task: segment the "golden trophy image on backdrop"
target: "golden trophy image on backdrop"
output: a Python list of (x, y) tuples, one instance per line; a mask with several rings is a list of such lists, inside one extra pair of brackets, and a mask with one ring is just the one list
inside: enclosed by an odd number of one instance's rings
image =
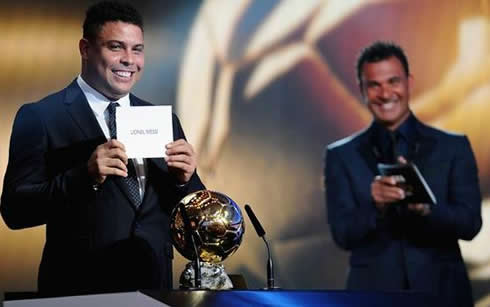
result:
[(180, 277), (180, 288), (211, 289), (217, 290), (234, 288), (225, 270), (221, 262), (234, 253), (240, 246), (245, 229), (243, 216), (239, 207), (232, 199), (222, 193), (206, 190), (202, 190), (190, 194), (183, 198), (174, 209), (171, 215), (171, 235), (173, 243), (180, 254), (191, 261), (186, 266)]

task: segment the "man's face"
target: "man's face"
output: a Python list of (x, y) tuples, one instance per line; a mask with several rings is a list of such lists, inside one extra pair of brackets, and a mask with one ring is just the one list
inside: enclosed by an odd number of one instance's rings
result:
[(395, 130), (410, 114), (409, 103), (409, 99), (411, 87), (411, 76), (406, 75), (401, 62), (394, 56), (387, 59), (372, 63), (365, 63), (362, 67), (361, 83), (362, 96), (375, 120), (391, 130)]
[(83, 39), (80, 42), (80, 50), (82, 57), (82, 76), (87, 83), (108, 98), (116, 100), (128, 94), (133, 86), (140, 78), (142, 74), (144, 66), (144, 44), (143, 33), (140, 27), (132, 24), (116, 21), (118, 22), (108, 22), (103, 25), (94, 42)]

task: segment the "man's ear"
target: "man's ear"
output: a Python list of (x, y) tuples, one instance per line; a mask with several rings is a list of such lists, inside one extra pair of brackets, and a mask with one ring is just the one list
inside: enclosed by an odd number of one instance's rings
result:
[(362, 80), (360, 81), (358, 81), (358, 85), (360, 92), (361, 98), (361, 102), (364, 103), (365, 101), (365, 97), (364, 88)]
[(84, 60), (88, 59), (88, 49), (90, 48), (90, 44), (88, 40), (84, 38), (81, 38), (79, 42), (79, 51), (82, 59)]
[(410, 95), (412, 92), (412, 91), (414, 84), (414, 78), (412, 74), (409, 74), (407, 80), (408, 84), (408, 88)]

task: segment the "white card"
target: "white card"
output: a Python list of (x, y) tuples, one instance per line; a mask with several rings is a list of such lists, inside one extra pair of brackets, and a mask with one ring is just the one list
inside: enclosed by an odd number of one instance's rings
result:
[(158, 158), (165, 157), (165, 145), (173, 141), (172, 106), (136, 106), (132, 107), (120, 107), (116, 108), (116, 116), (117, 140), (124, 144), (128, 158)]

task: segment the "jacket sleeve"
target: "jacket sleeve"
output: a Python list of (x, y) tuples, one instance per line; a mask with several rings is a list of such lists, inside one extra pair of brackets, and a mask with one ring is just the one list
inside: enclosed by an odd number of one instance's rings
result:
[[(178, 186), (178, 190), (179, 194), (182, 198), (188, 194), (196, 191), (206, 189), (200, 178), (197, 173), (197, 169), (196, 169), (190, 180), (185, 185)], [(175, 114), (171, 114), (173, 115), (173, 128), (174, 140), (182, 139), (186, 139), (185, 135), (179, 120)]]
[(90, 189), (90, 179), (88, 175), (86, 163), (52, 176), (48, 175), (47, 159), (48, 139), (44, 126), (42, 117), (37, 113), (33, 103), (21, 107), (15, 118), (10, 141), (9, 158), (4, 181), (0, 210), (3, 218), (9, 228), (17, 229), (41, 225), (46, 223), (52, 210), (57, 210), (61, 206), (69, 206), (74, 204), (73, 199), (81, 200), (94, 192)]
[(454, 145), (456, 149), (456, 154), (452, 160), (449, 175), (449, 185), (447, 189), (448, 196), (447, 203), (439, 203), (432, 207), (432, 211), (429, 215), (423, 218), (426, 225), (431, 233), (454, 237), (458, 239), (469, 240), (473, 239), (478, 233), (482, 227), (481, 206), (481, 196), (479, 187), (478, 172), (476, 162), (469, 142), (466, 136), (458, 138), (458, 143)]
[(341, 248), (349, 250), (354, 248), (363, 242), (364, 239), (372, 232), (376, 230), (377, 218), (377, 212), (374, 206), (362, 206), (356, 198), (353, 188), (353, 184), (343, 160), (337, 150), (327, 148), (325, 160), (324, 182), (325, 186), (327, 205), (328, 221), (333, 239)]

